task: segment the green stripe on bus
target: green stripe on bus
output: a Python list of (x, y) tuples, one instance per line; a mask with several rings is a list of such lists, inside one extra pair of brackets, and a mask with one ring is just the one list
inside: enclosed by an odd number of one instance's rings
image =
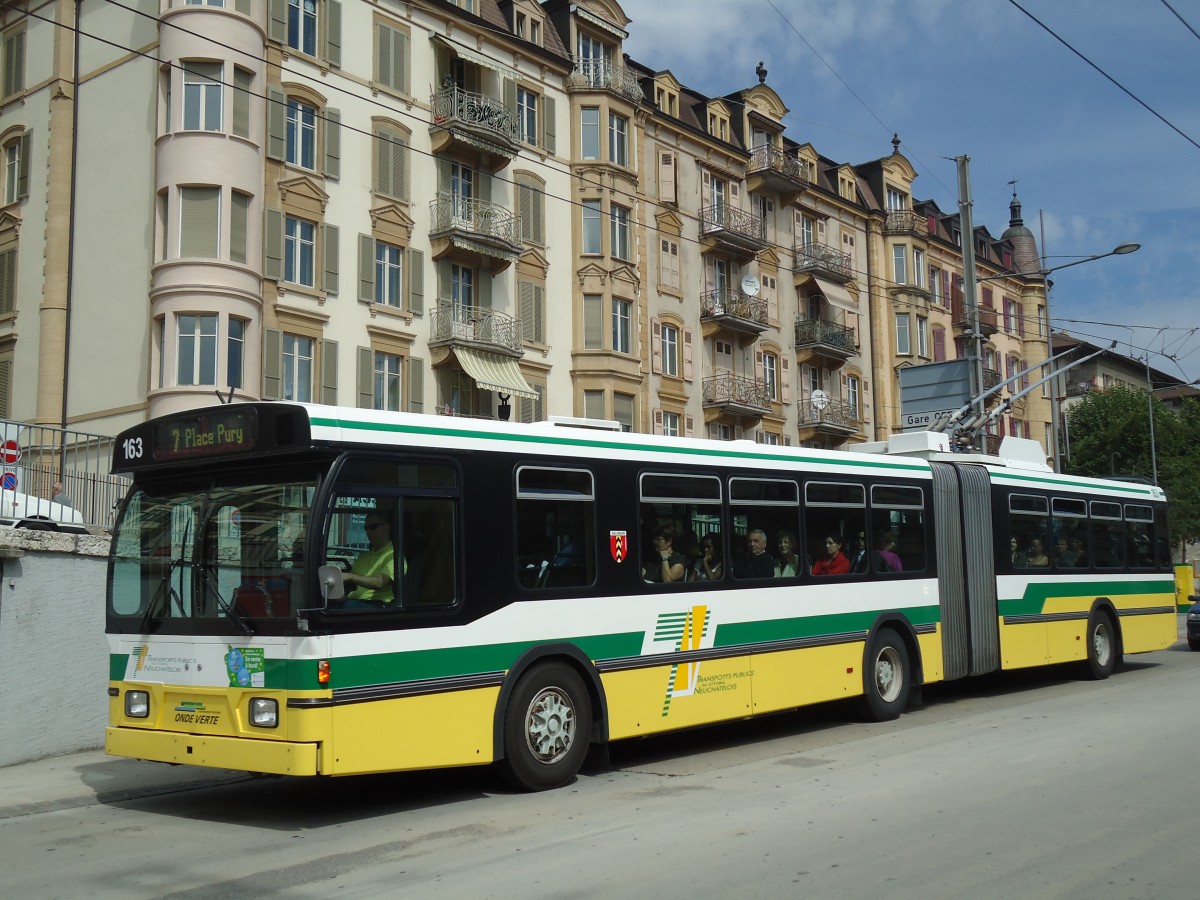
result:
[(897, 471), (929, 472), (928, 466), (920, 463), (900, 462), (884, 458), (866, 460), (818, 458), (786, 453), (762, 453), (753, 451), (663, 446), (646, 443), (615, 443), (572, 436), (556, 437), (544, 433), (528, 434), (448, 429), (431, 426), (402, 425), (316, 418), (312, 418), (312, 426), (401, 433), (412, 433), (451, 439), (473, 438), (482, 440), (550, 445), (572, 448), (599, 448), (625, 452), (632, 450), (700, 457), (772, 461), (783, 461), (848, 468), (880, 468)]
[[(1018, 484), (1031, 484), (1049, 485), (1075, 489), (1101, 486), (1085, 484), (1049, 475), (1037, 475), (1027, 472), (1011, 472), (993, 468), (990, 473), (995, 480), (1012, 482)], [(1105, 482), (1103, 488), (1114, 493), (1124, 493), (1136, 495), (1149, 500), (1161, 499), (1153, 488), (1137, 484)]]
[[(879, 609), (860, 612), (812, 616), (752, 622), (736, 623), (718, 626), (713, 645), (717, 648), (788, 640), (815, 638), (829, 635), (868, 631), (880, 614)], [(934, 624), (940, 621), (940, 609), (936, 606), (925, 606), (898, 610), (915, 626)], [(753, 647), (748, 645), (748, 652), (753, 652)]]
[(1027, 584), (1023, 597), (999, 599), (999, 611), (1002, 616), (1031, 615), (1043, 614), (1048, 598), (1076, 597), (1087, 598), (1089, 607), (1091, 598), (1105, 596), (1109, 597), (1142, 594), (1174, 594), (1174, 583), (1170, 578), (1138, 581), (1084, 582), (1043, 582)]

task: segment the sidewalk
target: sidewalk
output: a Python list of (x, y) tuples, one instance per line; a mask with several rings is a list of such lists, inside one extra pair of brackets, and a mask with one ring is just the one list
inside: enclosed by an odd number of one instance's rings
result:
[(98, 749), (0, 768), (0, 820), (44, 812), (165, 794), (252, 779), (248, 773), (188, 766), (171, 766), (166, 764), (110, 757)]

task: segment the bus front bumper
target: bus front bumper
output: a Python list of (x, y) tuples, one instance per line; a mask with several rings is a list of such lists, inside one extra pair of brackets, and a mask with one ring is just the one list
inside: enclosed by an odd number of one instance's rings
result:
[(123, 727), (107, 727), (104, 751), (109, 755), (175, 764), (191, 765), (267, 774), (306, 776), (319, 774), (319, 745), (315, 743), (293, 743), (245, 738), (165, 732)]

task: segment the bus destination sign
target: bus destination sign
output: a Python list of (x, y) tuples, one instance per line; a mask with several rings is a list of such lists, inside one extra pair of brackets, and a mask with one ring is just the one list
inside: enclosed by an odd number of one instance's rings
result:
[(257, 443), (257, 414), (253, 408), (237, 408), (187, 416), (171, 417), (156, 424), (154, 435), (154, 458), (159, 461), (199, 458), (204, 456), (253, 451)]

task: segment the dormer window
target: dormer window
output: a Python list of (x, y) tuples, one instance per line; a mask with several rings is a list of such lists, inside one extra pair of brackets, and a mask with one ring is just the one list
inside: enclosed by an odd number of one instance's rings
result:
[(518, 12), (516, 15), (516, 35), (522, 39), (526, 38), (528, 29), (527, 24), (528, 20), (526, 14)]
[(851, 177), (843, 173), (839, 173), (838, 184), (839, 182), (839, 195), (844, 199), (852, 201), (855, 199), (855, 182)]
[(729, 121), (727, 117), (718, 112), (709, 112), (708, 128), (709, 133), (723, 141), (728, 141), (729, 135)]
[(888, 185), (886, 189), (886, 195), (887, 211), (891, 212), (908, 210), (909, 206), (909, 199), (906, 193)]
[(668, 88), (661, 85), (656, 87), (655, 96), (655, 104), (659, 111), (672, 117), (678, 117), (678, 97), (676, 93)]

